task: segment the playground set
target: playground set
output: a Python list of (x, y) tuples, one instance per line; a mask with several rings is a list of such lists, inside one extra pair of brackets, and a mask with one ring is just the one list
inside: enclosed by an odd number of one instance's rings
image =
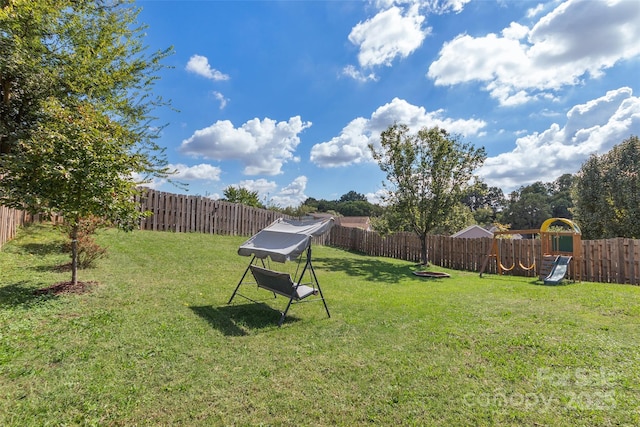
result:
[[(560, 284), (566, 277), (571, 276), (574, 281), (581, 281), (582, 248), (580, 228), (573, 221), (563, 218), (550, 218), (543, 222), (540, 229), (497, 231), (494, 234), (491, 245), (480, 271), (481, 278), (493, 258), (496, 263), (496, 270), (499, 275), (511, 271), (517, 267), (525, 271), (532, 271), (546, 284)], [(539, 236), (540, 241), (539, 252), (535, 244), (519, 245), (520, 249), (516, 251), (516, 245), (512, 239), (508, 239), (508, 235), (528, 235)], [(505, 246), (511, 246), (511, 254), (506, 254)], [(510, 258), (510, 263), (504, 264), (505, 260)], [(504, 244), (509, 240), (508, 244)]]

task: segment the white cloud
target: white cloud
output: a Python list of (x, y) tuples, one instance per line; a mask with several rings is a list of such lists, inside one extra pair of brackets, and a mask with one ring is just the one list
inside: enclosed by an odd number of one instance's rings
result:
[(386, 204), (385, 201), (386, 196), (389, 194), (388, 190), (382, 189), (380, 189), (373, 193), (368, 193), (364, 195), (369, 203), (380, 205), (383, 206)]
[(463, 120), (444, 117), (444, 110), (439, 110), (432, 112), (427, 112), (424, 108), (410, 104), (406, 101), (395, 97), (391, 102), (380, 107), (367, 119), (361, 117), (353, 120), (344, 127), (340, 134), (329, 141), (314, 145), (311, 150), (311, 161), (321, 167), (336, 167), (372, 161), (369, 144), (376, 146), (379, 142), (381, 132), (395, 122), (406, 124), (414, 132), (423, 127), (430, 127), (439, 126), (452, 133), (468, 136), (477, 135), (486, 124), (484, 121), (473, 119)]
[(426, 75), (438, 85), (453, 85), (475, 81), (484, 83), (487, 91), (504, 106), (517, 105), (542, 97), (553, 98), (556, 91), (563, 87), (580, 84), (587, 76), (598, 77), (617, 62), (640, 56), (640, 1), (590, 1), (570, 0), (563, 3), (542, 18), (530, 29), (520, 24), (513, 23), (499, 35), (489, 34), (483, 37), (473, 37), (464, 33), (443, 45), (437, 60), (432, 63)]
[(220, 181), (221, 168), (206, 164), (200, 164), (192, 166), (188, 166), (183, 164), (168, 165), (167, 166), (171, 170), (175, 170), (176, 174), (171, 177), (177, 180), (195, 180), (216, 181)]
[(299, 158), (294, 155), (295, 150), (300, 142), (299, 133), (311, 126), (311, 122), (303, 122), (299, 116), (295, 116), (286, 121), (277, 122), (267, 117), (261, 121), (257, 118), (248, 121), (241, 126), (237, 128), (228, 120), (218, 121), (209, 127), (195, 131), (191, 137), (183, 141), (180, 148), (182, 153), (205, 158), (219, 160), (237, 160), (244, 164), (244, 175), (276, 175), (282, 173), (282, 166), (289, 161), (298, 162)]
[(378, 13), (373, 17), (354, 26), (348, 37), (351, 43), (359, 47), (358, 61), (361, 67), (370, 67), (382, 65), (390, 66), (393, 60), (398, 56), (402, 58), (406, 57), (418, 48), (430, 31), (430, 29), (422, 29), (422, 24), (426, 17), (419, 14), (418, 5), (412, 5), (406, 11), (395, 5)]
[(372, 159), (368, 147), (372, 137), (372, 133), (369, 127), (369, 120), (362, 118), (357, 118), (352, 121), (341, 131), (340, 135), (331, 139), (330, 141), (317, 144), (312, 147), (310, 155), (310, 160), (319, 166), (324, 167), (335, 167), (344, 166), (365, 161), (369, 161)]
[(422, 3), (425, 3), (429, 11), (439, 14), (443, 14), (451, 11), (455, 13), (461, 12), (466, 4), (472, 0), (426, 0)]
[(195, 54), (191, 57), (188, 62), (186, 66), (186, 70), (194, 73), (206, 78), (217, 81), (222, 80), (228, 80), (230, 76), (224, 74), (217, 70), (212, 68), (209, 64), (207, 57)]
[(214, 90), (213, 94), (217, 101), (218, 100), (220, 102), (220, 106), (219, 107), (221, 110), (225, 108), (227, 104), (228, 100), (222, 93), (215, 91)]
[(450, 12), (458, 13), (462, 11), (465, 5), (472, 0), (374, 0), (372, 2), (377, 9), (387, 9), (394, 5), (416, 5), (423, 9), (428, 13), (442, 14)]
[(144, 176), (138, 173), (133, 173), (131, 179), (138, 185), (144, 187), (153, 189), (157, 189), (161, 187), (168, 182), (163, 178), (155, 178), (157, 177), (149, 178)]
[(300, 176), (295, 178), (293, 182), (283, 188), (270, 199), (270, 204), (282, 207), (296, 207), (305, 201), (307, 197), (304, 193), (307, 183), (307, 176)]
[(378, 79), (375, 73), (370, 73), (366, 75), (363, 71), (357, 69), (352, 65), (347, 65), (342, 71), (342, 75), (346, 76), (358, 81), (362, 82), (373, 81), (377, 81)]
[[(220, 180), (221, 169), (217, 167), (207, 164), (201, 164), (192, 166), (188, 166), (183, 164), (167, 164), (168, 171), (174, 172), (168, 179), (155, 177), (145, 179), (143, 175), (135, 173), (132, 178), (141, 186), (153, 189), (160, 190), (169, 183), (169, 179), (174, 181), (174, 185), (180, 183), (185, 184), (184, 181), (207, 181), (211, 182)], [(210, 197), (216, 199), (219, 197), (209, 196)]]
[(526, 14), (527, 18), (533, 18), (538, 15), (545, 9), (545, 5), (541, 3), (532, 8), (528, 9)]
[(523, 25), (513, 22), (508, 27), (502, 30), (502, 34), (505, 39), (518, 40), (522, 39), (527, 36), (528, 32), (529, 32), (529, 28)]
[[(354, 26), (349, 34), (348, 38), (351, 43), (359, 48), (358, 60), (361, 68), (369, 69), (378, 66), (391, 66), (393, 61), (397, 58), (406, 58), (418, 49), (422, 44), (426, 37), (430, 35), (432, 27), (422, 27), (427, 14), (443, 14), (451, 12), (459, 13), (470, 0), (373, 0), (372, 3), (377, 12), (374, 16)], [(376, 74), (360, 70), (352, 65), (344, 67), (341, 74), (360, 82), (375, 81), (379, 80)]]
[(565, 125), (553, 124), (545, 131), (521, 137), (516, 140), (516, 147), (512, 151), (488, 158), (479, 173), (489, 185), (499, 187), (506, 191), (510, 191), (522, 185), (527, 185), (537, 181), (550, 182), (565, 173), (576, 173), (591, 154), (602, 154), (632, 135), (640, 135), (640, 98), (634, 96), (630, 88), (624, 87), (617, 90), (607, 92), (604, 96), (573, 107), (567, 112)]
[(277, 184), (273, 181), (269, 181), (263, 178), (255, 180), (243, 180), (238, 183), (235, 187), (240, 188), (245, 188), (251, 191), (257, 192), (260, 198), (264, 199), (268, 198), (270, 194), (274, 192), (277, 188)]
[(278, 191), (278, 186), (275, 182), (264, 179), (250, 180), (243, 180), (236, 184), (230, 186), (240, 188), (244, 188), (250, 191), (254, 191), (258, 193), (258, 197), (263, 203), (280, 207), (296, 207), (305, 201), (307, 197), (304, 193), (307, 183), (307, 176), (300, 176)]

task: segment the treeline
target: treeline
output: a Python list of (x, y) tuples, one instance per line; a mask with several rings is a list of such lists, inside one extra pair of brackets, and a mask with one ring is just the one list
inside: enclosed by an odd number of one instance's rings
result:
[[(451, 212), (447, 221), (439, 226), (432, 234), (452, 234), (471, 224), (477, 224), (489, 227), (497, 223), (513, 229), (530, 229), (540, 227), (543, 221), (551, 217), (573, 218), (574, 205), (571, 192), (576, 180), (576, 175), (566, 174), (549, 183), (537, 182), (527, 186), (523, 186), (507, 195), (498, 187), (490, 187), (485, 183), (479, 181), (466, 193), (459, 206)], [(351, 190), (336, 200), (329, 200), (309, 198), (298, 207), (283, 209), (284, 212), (294, 216), (301, 216), (312, 212), (330, 213), (342, 216), (371, 216), (373, 227), (380, 230), (384, 225), (375, 220), (383, 213), (384, 207), (368, 202), (366, 196)]]
[(381, 215), (383, 211), (383, 207), (369, 202), (364, 194), (361, 194), (354, 191), (350, 191), (337, 200), (331, 200), (308, 198), (300, 205), (296, 207), (288, 207), (270, 206), (260, 201), (258, 191), (252, 191), (245, 188), (230, 186), (223, 190), (224, 197), (222, 200), (234, 203), (238, 203), (254, 207), (275, 210), (294, 217), (302, 217), (311, 213), (330, 213), (336, 216), (360, 216), (377, 217)]
[(640, 239), (640, 139), (636, 136), (631, 136), (602, 155), (593, 155), (584, 163), (576, 174), (566, 174), (549, 183), (537, 182), (520, 188), (510, 194), (503, 201), (499, 195), (499, 190), (480, 186), (477, 194), (472, 194), (463, 202), (473, 211), (475, 220), (480, 224), (486, 224), (492, 220), (497, 223), (510, 225), (511, 229), (526, 229), (537, 228), (546, 219), (552, 217), (561, 217), (573, 219), (580, 225), (583, 238), (591, 240), (620, 237)]
[[(549, 182), (538, 181), (518, 188), (507, 195), (498, 187), (491, 187), (480, 180), (466, 192), (458, 207), (451, 212), (447, 221), (439, 226), (432, 234), (452, 234), (471, 224), (487, 226), (497, 225), (512, 229), (537, 229), (547, 218), (558, 217), (576, 220), (581, 227), (584, 239), (598, 239), (618, 237), (640, 238), (640, 139), (636, 136), (631, 136), (602, 155), (592, 155), (576, 174), (564, 174)], [(377, 221), (385, 207), (369, 202), (364, 194), (350, 191), (336, 200), (329, 200), (309, 198), (299, 206), (286, 208), (268, 207), (293, 216), (303, 216), (309, 213), (320, 212), (343, 216), (368, 216), (372, 218), (372, 225), (379, 231), (385, 231), (385, 221)], [(227, 200), (259, 206), (257, 193), (242, 189), (232, 189), (225, 193)]]
[(578, 175), (564, 174), (552, 182), (538, 182), (518, 188), (505, 197), (501, 189), (494, 187), (488, 187), (483, 183), (479, 183), (469, 191), (462, 201), (463, 206), (470, 210), (475, 223), (482, 225), (500, 224), (513, 229), (536, 229), (547, 219), (553, 217), (559, 217), (573, 219), (574, 202), (572, 192)]
[(337, 200), (328, 200), (311, 198), (307, 198), (302, 205), (303, 210), (311, 212), (321, 212), (336, 213), (342, 216), (360, 216), (377, 217), (382, 214), (383, 208), (379, 205), (371, 203), (367, 200), (366, 196), (355, 191), (350, 191), (343, 195)]

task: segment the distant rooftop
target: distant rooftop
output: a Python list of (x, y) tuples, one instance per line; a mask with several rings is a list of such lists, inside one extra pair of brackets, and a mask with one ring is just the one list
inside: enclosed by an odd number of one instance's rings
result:
[(492, 238), (494, 233), (478, 225), (472, 225), (452, 235), (451, 237), (458, 238), (477, 238), (488, 237)]

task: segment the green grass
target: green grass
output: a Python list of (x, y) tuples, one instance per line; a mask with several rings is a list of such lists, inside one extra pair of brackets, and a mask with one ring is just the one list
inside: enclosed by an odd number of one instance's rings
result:
[[(245, 291), (264, 302), (260, 305), (239, 300), (226, 304), (249, 260), (235, 253), (244, 238), (197, 234), (104, 231), (97, 238), (110, 252), (94, 269), (80, 271), (80, 280), (97, 282), (88, 294), (53, 296), (34, 295), (33, 291), (71, 277), (55, 268), (69, 260), (61, 251), (61, 236), (49, 227), (35, 226), (24, 229), (0, 251), (0, 426), (93, 425), (304, 425), (319, 426), (346, 425), (640, 425), (640, 288), (626, 285), (582, 283), (546, 287), (529, 279), (449, 271), (450, 279), (429, 279), (412, 276), (413, 265), (403, 261), (363, 256), (328, 247), (314, 247), (314, 265), (332, 314), (328, 320), (321, 302), (295, 305), (282, 328), (277, 328), (278, 312), (268, 307), (284, 308), (285, 300), (248, 286)], [(295, 271), (295, 264), (272, 264), (274, 268)]]

